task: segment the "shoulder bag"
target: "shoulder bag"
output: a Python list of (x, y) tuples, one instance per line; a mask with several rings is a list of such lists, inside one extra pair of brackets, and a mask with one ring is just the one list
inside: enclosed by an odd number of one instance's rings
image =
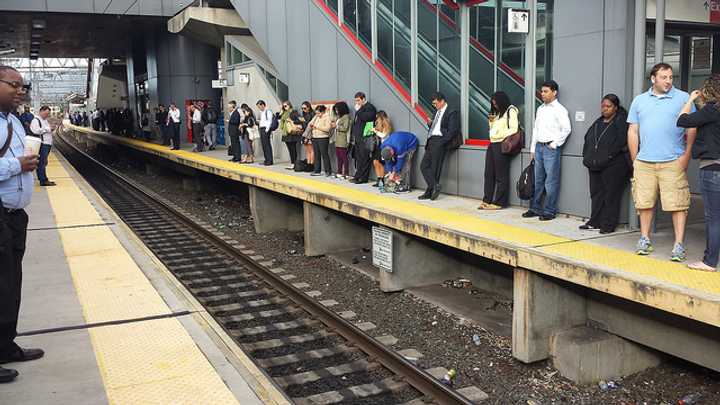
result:
[[(501, 146), (501, 153), (506, 155), (513, 156), (517, 155), (521, 151), (524, 146), (525, 141), (524, 137), (524, 133), (518, 122), (518, 128), (517, 132), (507, 137), (502, 141)], [(514, 106), (510, 106), (506, 112), (507, 116), (507, 124), (509, 129), (509, 112), (510, 108), (514, 108), (518, 114), (518, 121), (519, 119), (519, 113), (518, 109)]]

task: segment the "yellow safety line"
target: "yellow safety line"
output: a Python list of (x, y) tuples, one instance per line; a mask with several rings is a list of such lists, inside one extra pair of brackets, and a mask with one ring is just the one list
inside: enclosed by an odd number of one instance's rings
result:
[[(110, 404), (237, 404), (236, 399), (178, 320), (174, 318), (167, 318), (88, 329)], [(130, 319), (171, 313), (169, 308), (108, 227), (60, 229), (59, 234), (85, 319), (87, 323)], [(100, 217), (86, 198), (52, 154), (48, 176), (56, 179), (58, 186), (46, 188), (54, 216), (60, 221), (98, 221)]]

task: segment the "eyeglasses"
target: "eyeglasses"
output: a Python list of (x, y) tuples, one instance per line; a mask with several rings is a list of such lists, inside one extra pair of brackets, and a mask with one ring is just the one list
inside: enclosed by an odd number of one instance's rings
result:
[(30, 84), (23, 84), (22, 82), (8, 81), (0, 79), (0, 82), (2, 82), (9, 85), (15, 89), (16, 90), (21, 90), (24, 92), (26, 92), (30, 90), (31, 86)]

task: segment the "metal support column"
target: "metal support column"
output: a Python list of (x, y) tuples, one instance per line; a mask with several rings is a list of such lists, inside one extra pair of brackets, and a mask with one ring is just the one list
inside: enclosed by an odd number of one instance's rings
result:
[(536, 73), (536, 48), (537, 4), (537, 0), (528, 0), (526, 4), (530, 12), (529, 31), (526, 37), (525, 46), (525, 66), (524, 64), (525, 88), (524, 100), (525, 108), (524, 127), (526, 134), (526, 139), (531, 139), (535, 113)]
[(411, 102), (414, 107), (417, 104), (419, 99), (418, 92), (419, 83), (418, 82), (418, 39), (417, 41), (418, 33), (418, 5), (416, 0), (411, 0), (410, 11), (411, 15), (410, 19), (411, 29), (411, 42), (410, 40), (411, 51)]
[(371, 45), (372, 61), (374, 64), (377, 60), (378, 54), (377, 50), (378, 48), (377, 39), (378, 35), (377, 18), (377, 0), (371, 0)]
[(470, 20), (470, 9), (466, 6), (460, 4), (460, 21), (461, 43), (460, 76), (460, 93), (461, 104), (460, 108), (461, 116), (461, 128), (464, 139), (469, 136), (469, 66)]
[[(633, 61), (633, 97), (643, 92), (646, 81), (645, 73), (646, 55), (646, 0), (635, 0), (634, 23), (634, 38)], [(639, 221), (633, 201), (630, 199), (628, 208), (629, 226), (630, 230), (636, 230), (639, 226)]]
[(341, 26), (344, 24), (344, 0), (339, 0), (338, 3), (338, 10), (337, 8), (338, 14), (338, 25)]
[(666, 8), (665, 4), (665, 0), (657, 0), (656, 3), (655, 35), (655, 64), (663, 62), (664, 52), (665, 21)]

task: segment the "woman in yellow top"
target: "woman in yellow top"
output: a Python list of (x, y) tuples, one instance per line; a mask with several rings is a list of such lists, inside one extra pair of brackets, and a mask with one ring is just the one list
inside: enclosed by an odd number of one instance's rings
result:
[(499, 91), (494, 94), (491, 99), (491, 109), (489, 117), (490, 129), (490, 144), (486, 154), (484, 180), (484, 197), (479, 209), (495, 210), (507, 207), (509, 203), (510, 178), (509, 173), (512, 156), (503, 154), (500, 147), (504, 139), (516, 133), (519, 127), (518, 116), (518, 109), (512, 105), (506, 93)]

